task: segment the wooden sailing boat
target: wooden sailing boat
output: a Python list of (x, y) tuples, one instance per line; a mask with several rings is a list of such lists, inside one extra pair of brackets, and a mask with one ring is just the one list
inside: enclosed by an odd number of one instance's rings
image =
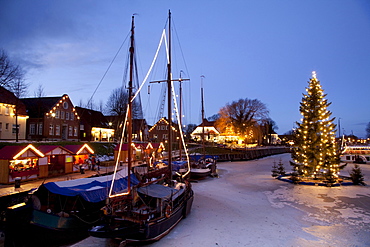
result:
[(205, 152), (205, 132), (204, 105), (203, 81), (204, 76), (201, 76), (202, 81), (201, 92), (201, 103), (202, 125), (202, 154), (200, 155), (191, 155), (190, 158), (192, 161), (191, 169), (190, 170), (190, 174), (191, 178), (203, 178), (208, 176), (212, 176), (213, 177), (217, 176), (217, 161), (215, 156), (211, 155), (206, 155)]
[[(193, 192), (191, 188), (191, 184), (185, 179), (179, 179), (175, 182), (172, 178), (172, 154), (171, 121), (169, 121), (168, 134), (168, 166), (163, 169), (149, 171), (145, 179), (140, 182), (137, 186), (127, 186), (127, 190), (121, 192), (120, 194), (111, 194), (104, 209), (105, 215), (102, 222), (98, 225), (89, 230), (89, 234), (96, 237), (111, 238), (119, 238), (125, 241), (154, 241), (160, 239), (165, 235), (183, 218), (187, 216), (190, 212), (193, 200)], [(131, 118), (132, 88), (132, 70), (134, 50), (134, 16), (132, 18), (130, 57), (130, 61), (129, 100), (127, 119), (129, 147), (131, 146)], [(166, 81), (168, 86), (168, 113), (171, 117), (171, 87), (172, 83), (171, 72), (171, 40), (169, 39), (168, 46), (169, 56), (167, 67), (168, 72)], [(131, 172), (131, 150), (129, 149), (128, 166), (128, 172)], [(169, 37), (171, 37), (171, 14), (169, 11)]]

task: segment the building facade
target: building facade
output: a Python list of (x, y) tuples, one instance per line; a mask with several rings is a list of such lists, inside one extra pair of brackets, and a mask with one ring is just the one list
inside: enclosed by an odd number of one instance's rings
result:
[(22, 98), (22, 102), (25, 104), (29, 117), (27, 121), (26, 134), (26, 139), (31, 140), (67, 141), (79, 141), (79, 117), (68, 95), (64, 94), (63, 96), (57, 97)]
[(93, 141), (106, 142), (113, 141), (114, 135), (114, 130), (112, 126), (108, 121), (106, 117), (99, 111), (89, 109), (80, 107), (75, 107), (76, 110), (80, 118), (80, 139), (83, 141)]
[[(21, 101), (11, 92), (4, 88), (0, 86), (0, 140), (24, 140), (26, 137), (26, 121), (28, 117), (27, 115), (26, 108), (22, 101)], [(16, 137), (18, 133), (18, 138)]]
[[(168, 142), (169, 137), (168, 136), (168, 131), (169, 123), (167, 119), (165, 118), (161, 118), (156, 124), (149, 129), (149, 140), (152, 142)], [(179, 140), (180, 136), (178, 126), (177, 124), (172, 124), (172, 143), (174, 143)]]

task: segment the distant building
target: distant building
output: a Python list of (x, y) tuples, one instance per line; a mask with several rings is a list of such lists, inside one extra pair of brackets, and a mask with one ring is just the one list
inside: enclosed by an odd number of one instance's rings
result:
[(112, 126), (108, 121), (106, 117), (99, 111), (89, 109), (80, 107), (75, 107), (76, 110), (80, 118), (80, 139), (83, 141), (112, 141), (114, 137), (114, 133), (115, 131)]
[(14, 94), (3, 87), (0, 86), (0, 140), (16, 140), (17, 125), (18, 123), (18, 139), (22, 140), (26, 139), (26, 121), (28, 117), (27, 115), (26, 108), (22, 101), (17, 98)]
[[(169, 138), (168, 137), (168, 129), (169, 123), (167, 119), (165, 118), (161, 118), (156, 124), (149, 129), (149, 140), (152, 142), (167, 142)], [(177, 124), (172, 124), (172, 143), (175, 143), (180, 137), (179, 129)]]
[[(132, 135), (133, 141), (145, 142), (149, 140), (149, 128), (145, 119), (132, 119)], [(123, 133), (119, 130), (121, 129), (121, 125), (124, 121), (123, 117), (119, 116), (106, 116), (109, 126), (110, 124), (115, 131), (115, 136), (117, 140), (121, 137), (121, 133)]]
[(197, 141), (199, 141), (203, 140), (203, 124), (204, 126), (204, 140), (210, 142), (217, 142), (219, 141), (220, 133), (216, 128), (215, 125), (215, 121), (208, 121), (207, 119), (203, 119), (203, 123), (197, 126), (191, 134), (191, 138)]
[(68, 95), (64, 94), (63, 96), (55, 97), (24, 98), (20, 100), (26, 105), (26, 107), (29, 118), (27, 122), (26, 137), (29, 140), (48, 140), (63, 141), (79, 141), (79, 117)]

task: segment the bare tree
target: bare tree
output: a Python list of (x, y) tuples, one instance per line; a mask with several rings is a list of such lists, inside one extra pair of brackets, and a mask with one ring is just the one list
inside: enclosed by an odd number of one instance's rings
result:
[(20, 66), (13, 63), (9, 58), (5, 51), (1, 49), (0, 52), (0, 86), (2, 86), (14, 92), (13, 90), (17, 88), (19, 84), (26, 85), (23, 80), (25, 73), (21, 68)]
[(109, 114), (117, 116), (124, 116), (126, 112), (127, 108), (128, 100), (128, 93), (122, 88), (116, 88), (118, 89), (114, 89), (108, 99), (107, 104), (106, 102), (107, 111)]
[(41, 84), (39, 84), (37, 88), (34, 92), (34, 96), (38, 98), (44, 97), (46, 95), (44, 89), (43, 85)]
[[(125, 89), (121, 88), (118, 88), (113, 90), (106, 104), (107, 112), (109, 114), (117, 116), (125, 116), (127, 110), (128, 100), (128, 93)], [(132, 107), (133, 117), (134, 119), (138, 118), (142, 118), (141, 109), (141, 104), (140, 104), (136, 101), (137, 99), (134, 100)]]
[(217, 127), (223, 132), (231, 131), (240, 136), (245, 136), (249, 133), (251, 129), (254, 129), (268, 119), (269, 112), (265, 104), (260, 101), (256, 99), (250, 99), (247, 98), (243, 99), (239, 99), (238, 101), (234, 101), (221, 108), (219, 112), (220, 116), (216, 123)]

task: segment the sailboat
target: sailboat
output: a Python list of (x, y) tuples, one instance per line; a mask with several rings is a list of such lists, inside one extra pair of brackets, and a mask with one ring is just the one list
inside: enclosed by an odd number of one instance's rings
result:
[[(104, 216), (101, 222), (88, 231), (91, 236), (105, 238), (116, 238), (121, 239), (125, 242), (147, 242), (159, 240), (175, 227), (180, 220), (184, 218), (190, 213), (194, 195), (190, 182), (185, 178), (187, 174), (180, 176), (175, 180), (172, 179), (172, 148), (171, 127), (172, 121), (169, 121), (168, 134), (168, 161), (167, 166), (158, 170), (152, 167), (147, 167), (148, 173), (137, 186), (127, 186), (127, 189), (115, 194), (110, 194), (104, 209)], [(129, 93), (129, 101), (127, 115), (127, 134), (128, 146), (131, 147), (132, 137), (131, 123), (132, 119), (131, 106), (134, 97), (132, 93), (132, 71), (134, 52), (134, 17), (133, 15), (131, 30), (130, 65), (130, 77), (128, 89)], [(171, 12), (169, 12), (168, 31), (169, 40), (168, 45), (167, 83), (168, 89), (168, 113), (171, 117), (171, 105), (172, 101), (171, 92), (172, 83), (171, 66)], [(128, 172), (130, 173), (132, 169), (131, 158), (132, 151), (128, 149)]]
[(205, 152), (205, 134), (204, 103), (203, 80), (204, 76), (201, 76), (202, 80), (201, 93), (201, 103), (202, 125), (202, 154), (194, 155), (190, 155), (190, 158), (192, 162), (190, 172), (190, 177), (193, 178), (203, 178), (208, 176), (212, 176), (213, 177), (217, 176), (217, 157), (212, 155), (206, 155)]

